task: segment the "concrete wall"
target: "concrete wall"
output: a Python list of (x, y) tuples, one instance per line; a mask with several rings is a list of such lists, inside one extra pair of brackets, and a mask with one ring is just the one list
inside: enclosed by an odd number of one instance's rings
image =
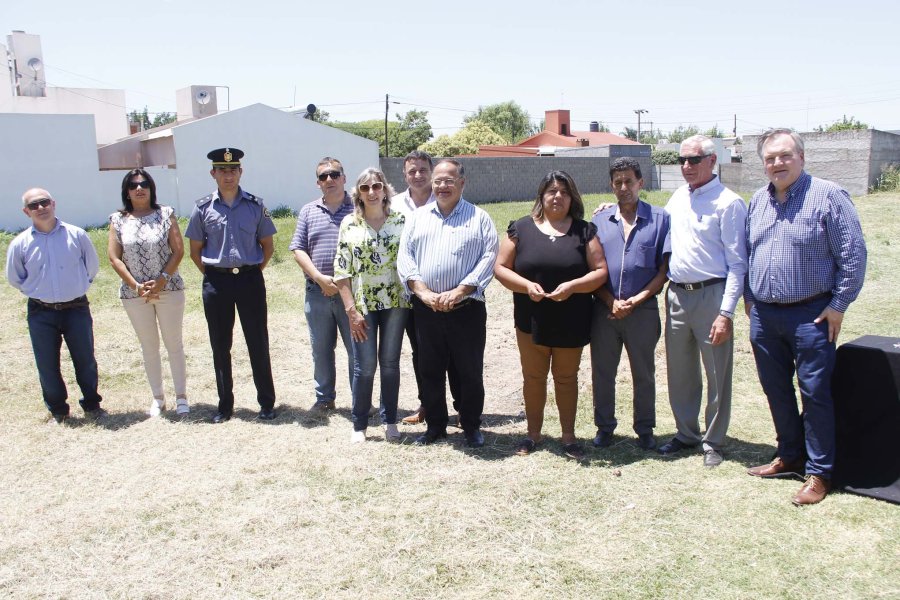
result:
[(170, 202), (181, 215), (189, 215), (196, 200), (214, 191), (216, 185), (210, 174), (210, 163), (206, 156), (210, 150), (222, 147), (237, 147), (244, 151), (242, 187), (249, 192), (261, 196), (270, 210), (284, 204), (295, 210), (321, 195), (315, 178), (316, 165), (323, 156), (332, 156), (342, 161), (350, 185), (355, 184), (356, 176), (365, 168), (378, 165), (378, 143), (259, 104), (240, 109), (175, 126), (173, 130), (178, 174), (178, 197)]
[(106, 144), (128, 135), (124, 90), (47, 87), (45, 97), (11, 96), (0, 96), (0, 113), (59, 114), (83, 114), (94, 115), (96, 143)]
[(883, 170), (888, 167), (894, 165), (900, 165), (900, 135), (892, 133), (876, 130), (871, 130), (871, 150), (869, 168), (869, 187), (874, 186), (877, 182)]
[(98, 170), (94, 118), (90, 115), (0, 114), (0, 187), (3, 208), (0, 212), (0, 228), (9, 231), (18, 231), (30, 225), (30, 219), (21, 212), (21, 195), (32, 186), (46, 188), (57, 201), (57, 214), (63, 220), (83, 226), (106, 222), (109, 200), (101, 197), (97, 176)]
[[(572, 176), (582, 194), (595, 193), (611, 193), (608, 176), (609, 158), (603, 157), (472, 157), (458, 158), (466, 170), (466, 184), (464, 196), (467, 200), (478, 203), (514, 200), (530, 200), (535, 197), (540, 180), (551, 170), (564, 170)], [(402, 172), (402, 158), (381, 158), (381, 166), (386, 176), (398, 192), (407, 189)], [(651, 168), (650, 158), (638, 158), (646, 178)]]
[(679, 165), (654, 165), (652, 170), (653, 174), (652, 185), (651, 189), (656, 189), (666, 191), (673, 191), (685, 184)]

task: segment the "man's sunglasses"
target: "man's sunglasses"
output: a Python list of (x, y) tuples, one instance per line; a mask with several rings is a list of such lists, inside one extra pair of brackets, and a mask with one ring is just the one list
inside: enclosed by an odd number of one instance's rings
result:
[(680, 156), (677, 158), (679, 165), (684, 165), (686, 161), (692, 165), (698, 165), (701, 161), (710, 155), (705, 155), (703, 156), (692, 156), (688, 157)]
[(130, 181), (128, 184), (128, 190), (135, 190), (140, 187), (144, 189), (150, 189), (150, 185), (149, 181), (146, 180), (142, 181)]
[(338, 180), (343, 174), (339, 171), (329, 171), (321, 173), (317, 176), (319, 182), (325, 182), (329, 177), (333, 180)]
[(47, 207), (51, 204), (52, 200), (49, 198), (44, 198), (34, 201), (30, 202), (25, 206), (30, 210), (36, 210), (39, 208), (43, 208)]
[(371, 184), (361, 184), (358, 186), (360, 193), (368, 193), (370, 190), (375, 191), (380, 191), (384, 188), (384, 184), (381, 182), (375, 182)]

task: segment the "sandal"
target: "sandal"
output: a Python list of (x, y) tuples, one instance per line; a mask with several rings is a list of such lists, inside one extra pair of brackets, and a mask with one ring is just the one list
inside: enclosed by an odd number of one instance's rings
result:
[(521, 456), (525, 456), (535, 451), (537, 445), (534, 441), (529, 438), (524, 438), (516, 445), (515, 450), (515, 454)]
[(563, 446), (563, 450), (566, 456), (575, 460), (583, 460), (586, 455), (584, 448), (580, 444), (576, 443), (571, 443)]

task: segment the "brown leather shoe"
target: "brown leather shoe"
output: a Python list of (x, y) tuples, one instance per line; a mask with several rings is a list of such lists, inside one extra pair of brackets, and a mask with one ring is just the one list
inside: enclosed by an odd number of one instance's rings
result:
[(784, 461), (781, 457), (776, 457), (771, 463), (750, 468), (746, 472), (751, 475), (765, 478), (787, 476), (797, 474), (802, 476), (805, 472), (805, 461), (799, 459), (788, 463)]
[(816, 475), (809, 475), (800, 491), (792, 498), (792, 503), (797, 506), (813, 504), (821, 502), (831, 489), (831, 481)]
[(402, 419), (402, 423), (411, 425), (425, 423), (425, 412), (424, 407), (420, 406), (416, 413), (414, 413)]

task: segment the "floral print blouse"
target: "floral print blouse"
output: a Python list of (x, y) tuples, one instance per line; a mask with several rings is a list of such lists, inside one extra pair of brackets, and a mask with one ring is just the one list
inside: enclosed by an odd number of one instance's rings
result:
[[(110, 226), (114, 229), (117, 240), (123, 249), (122, 260), (134, 278), (139, 282), (147, 281), (158, 278), (160, 273), (172, 254), (168, 241), (171, 218), (174, 213), (173, 207), (162, 206), (144, 217), (135, 217), (117, 212), (110, 214)], [(163, 291), (184, 290), (184, 283), (177, 271), (166, 284)], [(132, 299), (138, 297), (134, 289), (122, 283), (120, 290), (120, 299)]]
[(372, 311), (396, 308), (410, 308), (397, 272), (396, 265), (401, 233), (405, 223), (404, 214), (392, 210), (380, 230), (376, 231), (362, 218), (353, 213), (344, 218), (340, 227), (337, 251), (334, 262), (334, 280), (350, 278), (357, 312), (364, 315)]

